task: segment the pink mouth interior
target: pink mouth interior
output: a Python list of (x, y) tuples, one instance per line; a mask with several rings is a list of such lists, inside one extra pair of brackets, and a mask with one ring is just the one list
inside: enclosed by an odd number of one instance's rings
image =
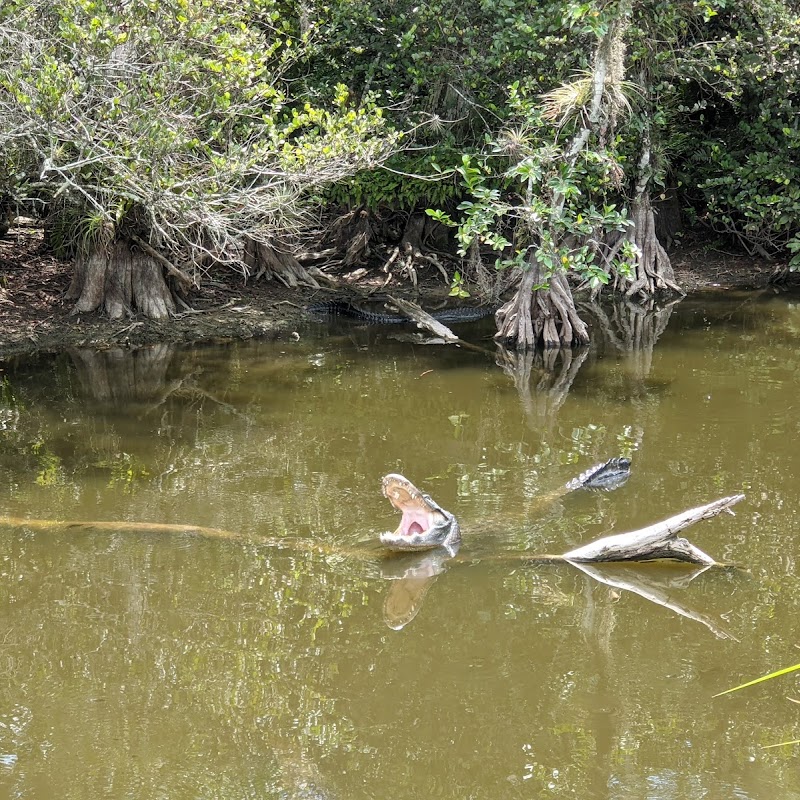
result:
[(423, 511), (406, 509), (403, 512), (400, 528), (400, 533), (405, 536), (411, 536), (415, 534), (421, 534), (430, 527), (429, 514)]

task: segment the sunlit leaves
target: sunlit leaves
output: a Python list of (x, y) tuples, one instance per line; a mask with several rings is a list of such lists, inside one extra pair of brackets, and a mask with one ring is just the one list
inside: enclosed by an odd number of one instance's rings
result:
[[(301, 84), (285, 77), (308, 53), (312, 25), (274, 0), (219, 1), (153, 0), (121, 6), (104, 0), (60, 0), (25, 9), (17, 16), (0, 15), (18, 28), (0, 40), (5, 66), (0, 69), (0, 118), (26, 131), (26, 138), (15, 137), (12, 158), (44, 162), (36, 198), (59, 197), (62, 206), (86, 207), (120, 226), (131, 224), (158, 231), (162, 246), (185, 251), (213, 239), (220, 256), (237, 257), (244, 232), (254, 235), (289, 224), (302, 213), (298, 201), (310, 189), (340, 180), (360, 169), (378, 165), (390, 151), (395, 138), (374, 102), (354, 98), (342, 83), (310, 102)], [(0, 129), (0, 141), (15, 134)], [(124, 206), (130, 218), (118, 216)]]

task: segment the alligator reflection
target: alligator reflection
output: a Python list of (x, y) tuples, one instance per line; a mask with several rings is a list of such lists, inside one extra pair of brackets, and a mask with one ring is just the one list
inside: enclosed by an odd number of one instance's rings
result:
[(381, 576), (393, 582), (388, 591), (383, 605), (383, 617), (388, 627), (399, 631), (415, 618), (421, 607), (428, 591), (439, 575), (446, 570), (446, 562), (457, 554), (459, 545), (436, 548), (436, 550), (413, 554), (400, 554), (381, 565)]

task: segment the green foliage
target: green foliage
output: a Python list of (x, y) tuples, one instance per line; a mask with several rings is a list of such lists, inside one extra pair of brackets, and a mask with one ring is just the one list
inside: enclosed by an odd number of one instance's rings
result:
[(725, 141), (715, 138), (704, 141), (689, 161), (698, 182), (697, 187), (704, 201), (708, 222), (715, 230), (734, 235), (748, 248), (758, 247), (770, 254), (780, 253), (800, 230), (800, 164), (796, 155), (800, 150), (800, 131), (797, 127), (797, 119), (800, 114), (800, 103), (793, 100), (786, 107), (760, 110), (756, 119), (738, 119), (734, 131), (726, 131)]
[[(427, 119), (432, 114), (459, 124), (453, 128), (461, 137), (480, 138), (487, 123), (486, 111), (503, 116), (504, 87), (523, 75), (547, 89), (556, 81), (560, 69), (568, 64), (572, 68), (587, 27), (566, 20), (563, 2), (528, 3), (521, 0), (438, 0), (423, 4), (401, 0), (393, 3), (338, 3), (313, 7), (324, 28), (325, 47), (316, 49), (308, 58), (312, 86), (325, 87), (333, 76), (347, 75), (348, 83), (357, 91), (370, 91), (390, 110), (395, 119)], [(433, 138), (440, 138), (436, 129)]]
[[(612, 201), (619, 197), (618, 176), (621, 170), (618, 156), (609, 148), (586, 149), (570, 164), (563, 157), (563, 149), (551, 143), (556, 133), (537, 102), (516, 84), (510, 88), (509, 105), (516, 113), (515, 127), (504, 130), (490, 143), (491, 155), (481, 157), (463, 156), (458, 170), (468, 197), (459, 204), (460, 218), (456, 220), (442, 210), (428, 210), (428, 214), (442, 223), (455, 228), (460, 254), (464, 256), (475, 242), (498, 253), (496, 268), (526, 268), (529, 261), (534, 258), (544, 272), (544, 281), (539, 288), (544, 288), (554, 273), (573, 269), (594, 289), (609, 282), (609, 266), (598, 259), (598, 244), (611, 231), (624, 232), (630, 224), (626, 211)], [(635, 256), (630, 247), (623, 247), (611, 266), (626, 275)], [(496, 170), (507, 160), (512, 161), (503, 171)], [(513, 232), (511, 240), (503, 231)]]
[(787, 244), (787, 248), (792, 255), (789, 264), (791, 270), (794, 271), (800, 270), (800, 234), (791, 239)]
[(465, 287), (463, 276), (460, 271), (456, 270), (453, 275), (449, 296), (464, 299), (470, 297), (470, 292)]
[(36, 165), (27, 174), (27, 189), (52, 203), (55, 212), (81, 221), (68, 242), (69, 224), (60, 225), (64, 246), (75, 251), (105, 225), (140, 229), (181, 254), (213, 243), (221, 257), (235, 258), (243, 236), (261, 238), (292, 225), (303, 212), (302, 199), (321, 187), (382, 161), (391, 149), (394, 135), (386, 126), (381, 109), (368, 101), (356, 103), (343, 83), (332, 84), (318, 104), (309, 102), (286, 77), (310, 49), (311, 33), (301, 31), (298, 16), (274, 0), (255, 0), (190, 3), (186, 0), (159, 0), (122, 6), (102, 0), (60, 0), (48, 3), (6, 6), (0, 15), (0, 119), (0, 151), (17, 164)]
[(698, 45), (693, 56), (683, 55), (676, 66), (695, 78), (693, 98), (686, 97), (682, 110), (690, 116), (695, 136), (684, 140), (680, 178), (694, 194), (700, 217), (719, 232), (733, 236), (749, 250), (773, 255), (785, 253), (800, 230), (800, 129), (797, 124), (800, 117), (800, 26), (795, 9), (776, 0), (746, 8), (718, 3), (705, 41)]
[(792, 253), (792, 266), (799, 266), (800, 37), (795, 9), (783, 0), (744, 5), (718, 0), (684, 4), (632, 3), (623, 70), (607, 87), (615, 108), (572, 165), (558, 155), (586, 119), (595, 47), (621, 8), (610, 3), (502, 0), (297, 3), (284, 0), (156, 0), (122, 5), (105, 0), (7, 1), (0, 10), (0, 192), (65, 216), (59, 230), (64, 250), (73, 252), (123, 226), (145, 232), (184, 258), (198, 248), (235, 259), (243, 236), (262, 238), (299, 227), (321, 205), (409, 210), (427, 207), (455, 229), (462, 254), (476, 241), (498, 254), (500, 266), (522, 265), (533, 251), (548, 270), (575, 268), (596, 286), (630, 262), (631, 252), (621, 252), (601, 268), (596, 245), (604, 232), (624, 230), (645, 131), (652, 146), (651, 186), (681, 186), (693, 202), (697, 218), (755, 248), (774, 254)]
[[(444, 168), (430, 156), (415, 158), (401, 152), (391, 157), (379, 169), (365, 169), (335, 182), (321, 193), (322, 203), (344, 207), (365, 207), (374, 211), (383, 208), (395, 210), (410, 211), (430, 204), (449, 205), (461, 194), (462, 190), (455, 178), (456, 173), (453, 167)], [(438, 157), (455, 155), (442, 149)]]

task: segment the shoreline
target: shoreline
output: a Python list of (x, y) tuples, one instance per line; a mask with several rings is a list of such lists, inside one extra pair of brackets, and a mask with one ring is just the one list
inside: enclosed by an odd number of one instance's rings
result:
[[(135, 348), (164, 343), (195, 345), (232, 342), (258, 338), (278, 339), (306, 321), (305, 305), (348, 293), (346, 286), (336, 290), (285, 287), (279, 283), (261, 280), (245, 283), (240, 274), (220, 270), (205, 281), (190, 300), (192, 309), (160, 322), (135, 316), (124, 320), (111, 320), (98, 313), (75, 315), (64, 296), (71, 280), (71, 266), (54, 258), (46, 251), (41, 231), (25, 223), (16, 225), (0, 243), (0, 361), (23, 355), (58, 352), (71, 347), (107, 348)], [(777, 265), (745, 256), (711, 251), (705, 247), (685, 246), (670, 253), (677, 281), (689, 296), (709, 292), (780, 290), (769, 283)], [(393, 283), (385, 289), (422, 303), (446, 298), (449, 288), (438, 273), (425, 280), (416, 293), (409, 284)], [(369, 275), (353, 288), (353, 298), (359, 298), (357, 289), (370, 286)], [(800, 285), (800, 276), (791, 275), (787, 285)]]

